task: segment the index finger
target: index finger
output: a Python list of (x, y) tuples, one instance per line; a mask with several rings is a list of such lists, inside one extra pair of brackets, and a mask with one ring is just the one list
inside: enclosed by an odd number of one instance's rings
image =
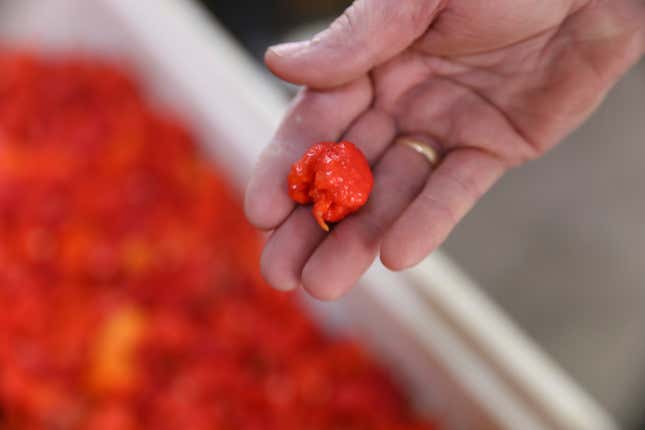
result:
[(302, 156), (310, 145), (323, 141), (336, 141), (359, 115), (370, 106), (372, 95), (371, 84), (367, 76), (349, 84), (329, 90), (320, 90), (304, 89), (300, 92), (271, 142), (264, 150), (258, 161), (248, 185), (245, 198), (245, 212), (248, 220), (258, 228), (269, 230), (279, 226), (293, 209), (294, 203), (289, 197), (287, 187), (287, 176), (292, 164)]

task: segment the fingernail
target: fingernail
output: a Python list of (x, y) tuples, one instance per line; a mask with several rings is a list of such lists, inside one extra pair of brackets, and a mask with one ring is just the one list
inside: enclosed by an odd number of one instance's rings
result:
[(278, 56), (290, 56), (302, 50), (308, 46), (310, 42), (308, 41), (293, 42), (276, 45), (269, 48), (271, 52)]

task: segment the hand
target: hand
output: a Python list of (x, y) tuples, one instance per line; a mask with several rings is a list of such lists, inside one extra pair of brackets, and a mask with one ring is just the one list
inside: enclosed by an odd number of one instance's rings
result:
[[(269, 283), (280, 290), (303, 286), (318, 299), (336, 299), (354, 285), (379, 252), (384, 265), (396, 271), (415, 265), (441, 244), (456, 224), (506, 170), (544, 154), (590, 115), (610, 88), (644, 51), (645, 4), (636, 0), (357, 0), (331, 27), (309, 41), (277, 46), (268, 50), (265, 62), (283, 80), (307, 86), (297, 97), (275, 137), (262, 156), (247, 190), (245, 210), (250, 221), (261, 229), (273, 230), (262, 256), (262, 272)], [(286, 180), (290, 166), (313, 142), (348, 139), (364, 150), (374, 169), (375, 185), (370, 201), (361, 211), (339, 223), (329, 235), (316, 225), (308, 207), (298, 207), (288, 198)], [(428, 161), (408, 148), (391, 143), (400, 135), (424, 135), (442, 150), (443, 160), (431, 173)]]

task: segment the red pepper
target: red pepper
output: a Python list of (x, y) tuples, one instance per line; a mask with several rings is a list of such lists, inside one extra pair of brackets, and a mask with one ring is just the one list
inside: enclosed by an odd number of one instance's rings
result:
[(360, 209), (367, 201), (373, 186), (373, 177), (368, 163), (362, 152), (351, 142), (344, 141), (339, 143), (331, 142), (324, 142), (313, 145), (298, 162), (294, 163), (288, 176), (289, 188), (289, 193), (292, 199), (301, 204), (314, 203), (313, 210), (314, 217), (318, 223), (325, 231), (330, 231), (327, 222), (337, 222)]
[[(0, 52), (0, 429), (133, 430), (137, 429), (194, 430), (228, 429), (297, 430), (303, 429), (430, 430), (436, 427), (415, 421), (407, 404), (382, 370), (353, 343), (329, 339), (311, 321), (295, 296), (275, 292), (259, 281), (259, 239), (244, 217), (238, 198), (224, 176), (202, 159), (196, 143), (181, 123), (162, 115), (137, 92), (135, 84), (120, 70), (91, 60), (60, 59), (50, 62), (34, 56)], [(321, 144), (317, 153), (323, 158), (313, 193), (328, 220), (336, 220), (368, 197), (372, 177), (362, 155), (350, 144)], [(337, 188), (341, 178), (348, 187), (345, 195)]]

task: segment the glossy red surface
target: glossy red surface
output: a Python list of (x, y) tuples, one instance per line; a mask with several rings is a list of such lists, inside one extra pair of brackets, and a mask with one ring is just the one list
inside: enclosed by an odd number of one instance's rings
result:
[(368, 162), (360, 150), (350, 142), (343, 141), (339, 143), (331, 142), (324, 142), (313, 145), (298, 162), (294, 163), (288, 176), (289, 192), (292, 199), (301, 204), (308, 204), (313, 202), (313, 213), (319, 225), (325, 230), (330, 230), (326, 222), (338, 222), (350, 214), (357, 211), (367, 202), (373, 186), (373, 177)]

